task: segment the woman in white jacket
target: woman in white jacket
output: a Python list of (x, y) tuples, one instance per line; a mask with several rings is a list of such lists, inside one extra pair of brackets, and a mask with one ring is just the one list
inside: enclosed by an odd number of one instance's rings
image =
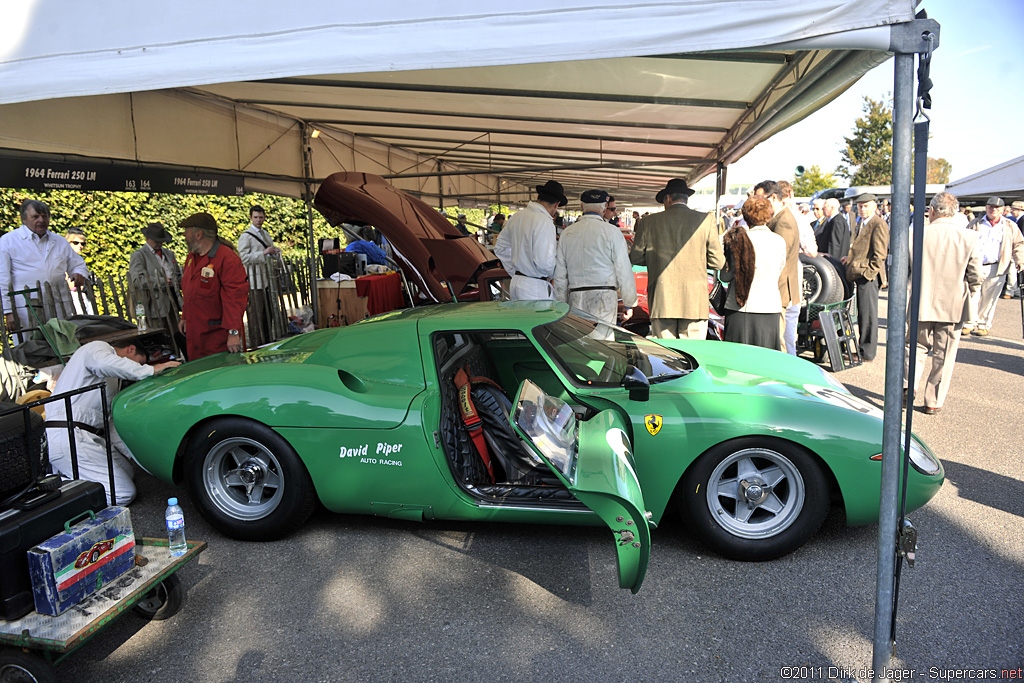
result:
[(780, 351), (779, 323), (782, 304), (779, 288), (779, 280), (786, 262), (786, 247), (784, 239), (765, 226), (774, 214), (770, 201), (763, 196), (750, 197), (741, 208), (746, 226), (738, 225), (728, 230), (722, 238), (727, 264), (721, 273), (722, 282), (731, 282), (726, 303), (724, 340), (759, 346)]

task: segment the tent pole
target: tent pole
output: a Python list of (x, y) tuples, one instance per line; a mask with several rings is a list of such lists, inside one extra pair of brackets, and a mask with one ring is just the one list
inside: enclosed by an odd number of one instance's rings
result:
[(444, 197), (443, 182), (444, 176), (442, 170), (442, 162), (438, 159), (437, 164), (438, 199), (438, 208), (443, 211), (444, 207)]
[[(727, 166), (719, 160), (716, 165), (717, 176), (716, 181), (715, 213), (719, 226), (723, 225), (723, 215), (720, 209), (721, 200), (722, 196), (726, 194), (727, 172)], [(729, 226), (725, 226), (727, 230)]]
[[(873, 669), (877, 680), (889, 680), (882, 672), (890, 670), (894, 647), (891, 621), (895, 589), (895, 568), (897, 547), (901, 453), (902, 401), (906, 336), (907, 288), (909, 265), (908, 245), (909, 241), (911, 172), (914, 107), (914, 53), (896, 53), (894, 68), (894, 94), (892, 172), (892, 207), (890, 233), (890, 253), (892, 257), (889, 280), (887, 316), (885, 381), (883, 419), (883, 449), (877, 553), (877, 574), (873, 660)], [(919, 212), (925, 207), (915, 207)]]
[(313, 313), (313, 319), (316, 320), (318, 308), (316, 241), (314, 231), (313, 217), (312, 168), (310, 126), (303, 122), (301, 132), (301, 143), (303, 156), (304, 178), (304, 198), (307, 210), (308, 243), (307, 254), (309, 272), (310, 294), (310, 303)]

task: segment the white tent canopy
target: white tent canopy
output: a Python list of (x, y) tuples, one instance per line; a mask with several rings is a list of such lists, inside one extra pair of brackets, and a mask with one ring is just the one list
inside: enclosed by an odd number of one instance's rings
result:
[(1008, 202), (1010, 198), (1016, 199), (1024, 197), (1024, 155), (947, 184), (945, 190), (960, 198), (969, 198), (986, 199), (992, 196), (999, 196)]
[(796, 6), (733, 0), (645, 2), (626, 6), (615, 0), (552, 4), (526, 0), (514, 4), (463, 1), (347, 3), (185, 0), (166, 6), (109, 0), (40, 0), (6, 4), (1, 11), (8, 38), (0, 49), (0, 167), (25, 159), (72, 162), (104, 159), (166, 168), (245, 175), (245, 189), (298, 195), (304, 183), (343, 169), (378, 173), (405, 190), (439, 201), (522, 201), (532, 186), (554, 177), (572, 193), (589, 186), (606, 187), (622, 199), (648, 200), (672, 176), (694, 181), (823, 106), (889, 55), (891, 25), (913, 19), (913, 0), (811, 0)]

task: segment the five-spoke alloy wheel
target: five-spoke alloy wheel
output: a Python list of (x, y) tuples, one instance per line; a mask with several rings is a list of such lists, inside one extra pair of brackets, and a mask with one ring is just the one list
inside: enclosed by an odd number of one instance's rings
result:
[(746, 438), (723, 443), (704, 453), (684, 475), (680, 504), (681, 512), (696, 533), (722, 555), (738, 560), (768, 560), (781, 556), (799, 547), (818, 530), (827, 513), (829, 496), (828, 482), (815, 458), (801, 448), (783, 441)]
[(223, 418), (207, 424), (190, 442), (185, 457), (186, 482), (193, 501), (207, 522), (227, 535), (241, 540), (273, 540), (293, 531), (309, 517), (315, 504), (315, 493), (307, 470), (291, 446), (272, 429), (260, 423), (240, 418)]

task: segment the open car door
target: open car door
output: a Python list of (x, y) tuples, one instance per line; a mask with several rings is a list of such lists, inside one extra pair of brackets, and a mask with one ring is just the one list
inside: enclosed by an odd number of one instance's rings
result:
[(563, 401), (547, 394), (530, 380), (524, 380), (517, 391), (512, 419), (514, 430), (549, 466), (576, 498), (596, 513), (612, 530), (616, 543), (620, 587), (638, 592), (645, 576), (650, 554), (650, 528), (640, 488), (631, 460), (630, 443), (618, 417), (613, 411), (604, 411), (580, 424), (570, 406)]

